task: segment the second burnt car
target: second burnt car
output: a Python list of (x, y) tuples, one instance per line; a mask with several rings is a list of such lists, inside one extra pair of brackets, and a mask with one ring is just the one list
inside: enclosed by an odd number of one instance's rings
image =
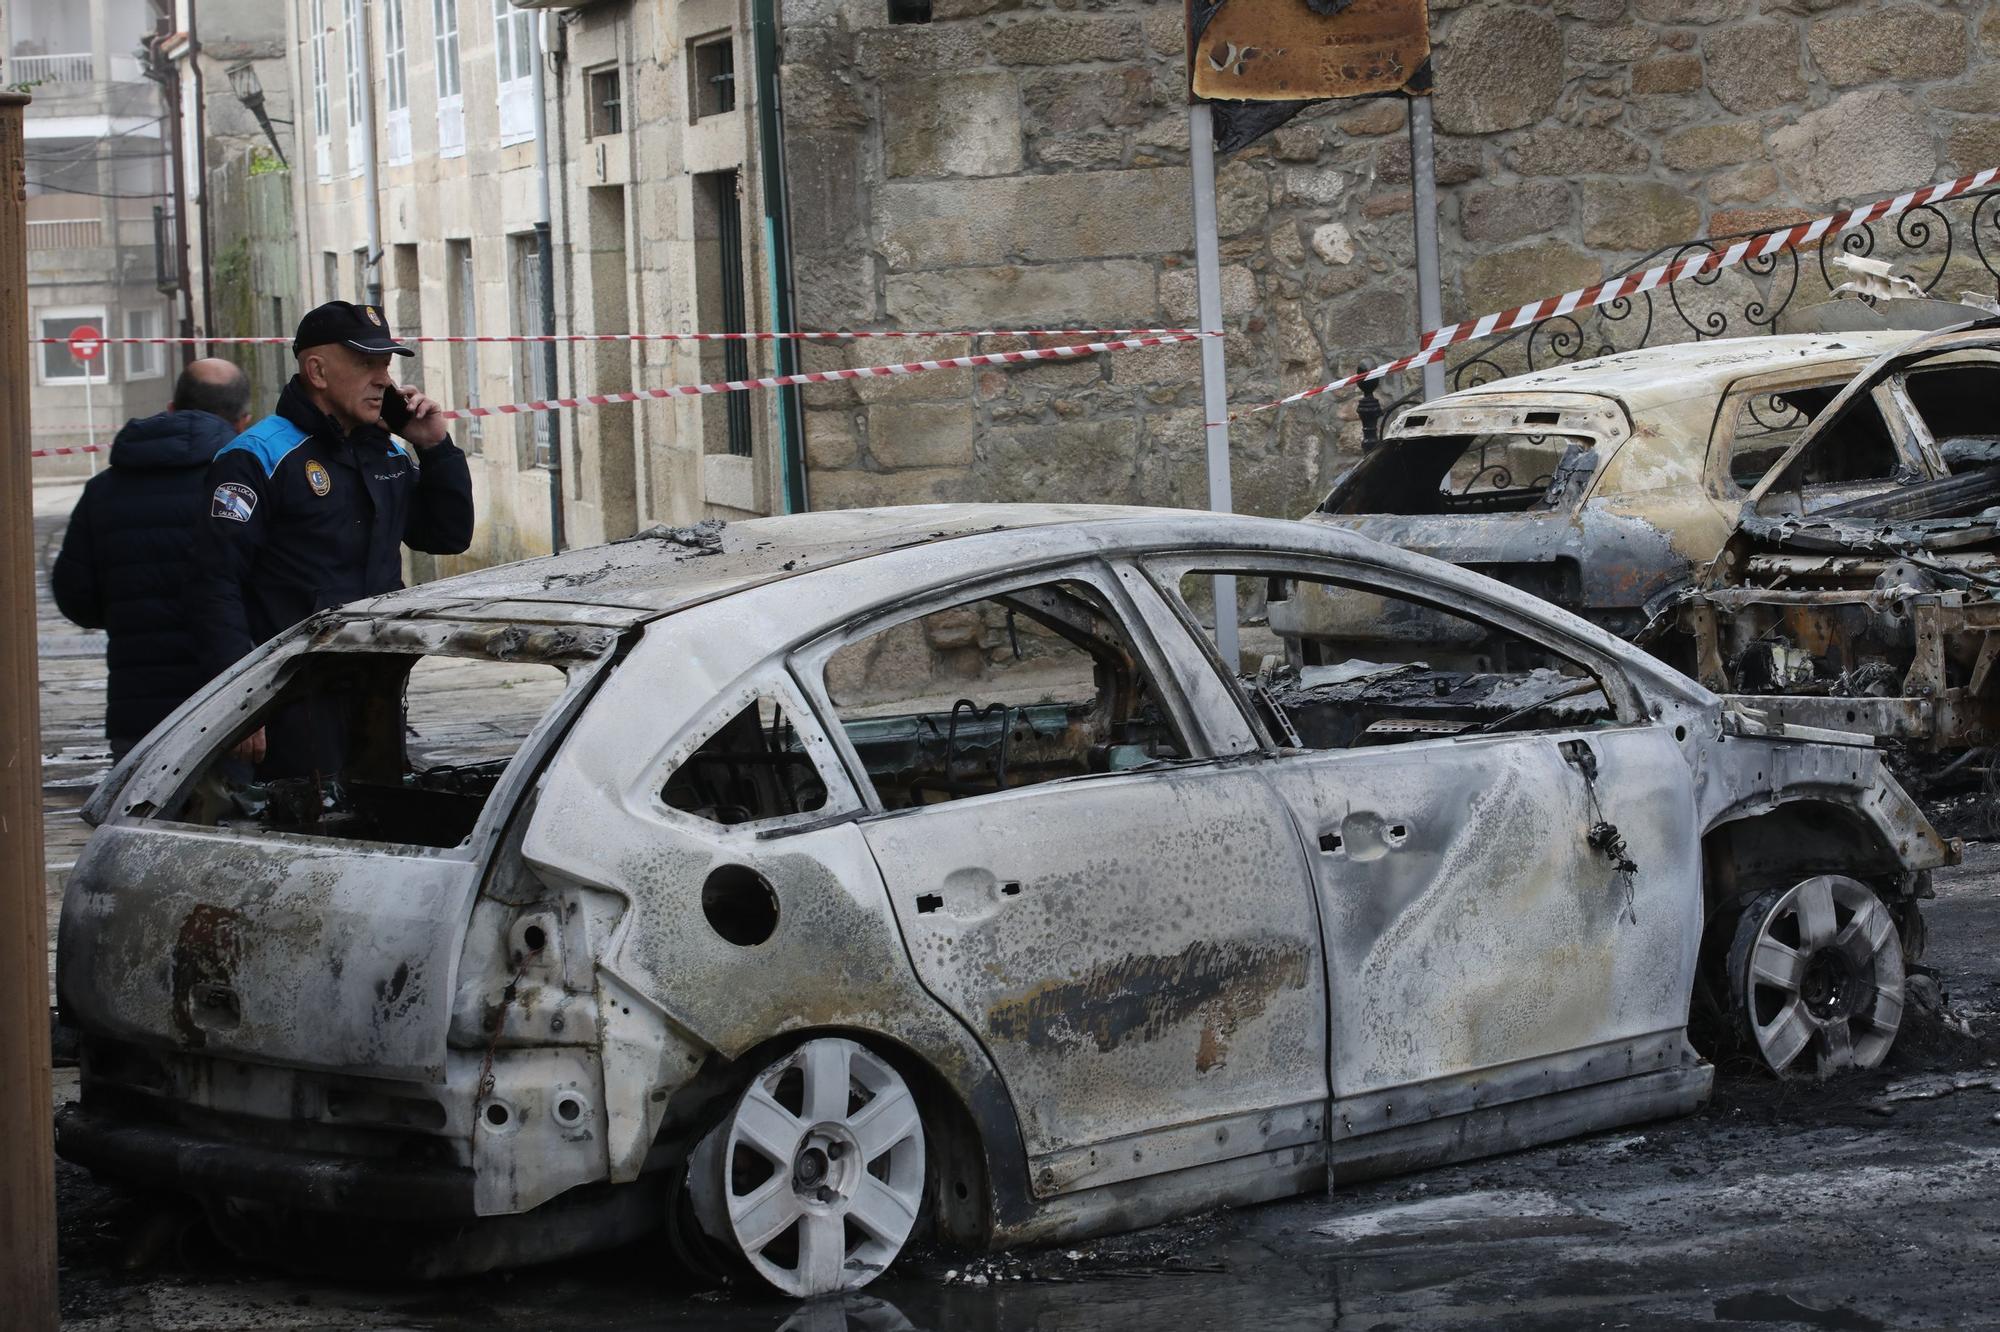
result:
[[(1707, 1012), (1780, 1072), (1877, 1064), (1899, 1031), (1929, 871), (1952, 856), (1871, 749), (1847, 734), (1772, 731), (1613, 635), (1494, 581), (1319, 525), (1151, 509), (939, 506), (817, 514), (674, 531), (428, 584), (315, 617), (261, 649), (137, 746), (91, 801), (96, 828), (69, 881), (58, 942), (61, 1015), (81, 1042), (81, 1099), (59, 1115), (60, 1152), (106, 1176), (195, 1195), (231, 1245), (298, 1263), (372, 1242), (380, 1269), (438, 1273), (553, 1259), (665, 1229), (664, 1245), (706, 1271), (725, 1260), (797, 1295), (861, 1286), (920, 1235), (972, 1249), (1062, 1240), (1696, 1109), (1712, 1084), (1686, 1033)], [(1217, 655), (1200, 620), (1217, 576), (1278, 602), (1303, 587), (1390, 618), (1419, 608), (1485, 651), (1483, 670), (1321, 667), (1244, 676)], [(247, 773), (232, 755), (242, 737), (286, 717), (319, 748)]]
[[(1636, 640), (1722, 694), (1756, 695), (1771, 718), (1885, 736), (1920, 751), (1955, 751), (2000, 739), (2000, 684), (1992, 673), (2000, 640), (2000, 320), (1918, 335), (1883, 330), (1731, 339), (1646, 349), (1486, 384), (1407, 409), (1392, 422), (1382, 445), (1347, 472), (1311, 518), (1437, 556), (1502, 579)], [(1347, 622), (1311, 596), (1271, 607), (1271, 627), (1287, 639), (1294, 664), (1440, 657), (1451, 650), (1423, 619)]]

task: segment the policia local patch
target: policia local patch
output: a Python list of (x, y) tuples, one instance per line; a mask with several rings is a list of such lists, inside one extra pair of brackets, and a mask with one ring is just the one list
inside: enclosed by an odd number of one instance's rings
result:
[(249, 521), (258, 501), (257, 495), (249, 486), (234, 482), (226, 482), (217, 486), (212, 496), (211, 517), (228, 519), (245, 523)]

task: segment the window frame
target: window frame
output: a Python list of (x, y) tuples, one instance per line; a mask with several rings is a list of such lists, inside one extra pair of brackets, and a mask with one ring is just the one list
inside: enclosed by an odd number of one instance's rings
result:
[(321, 184), (331, 180), (331, 150), (330, 76), (325, 7), (326, 0), (311, 0), (309, 16), (312, 31), (309, 36), (315, 153), (316, 178)]
[[(123, 377), (127, 382), (164, 377), (166, 370), (165, 345), (157, 343), (132, 342), (124, 345)], [(164, 323), (162, 311), (155, 307), (127, 308), (123, 313), (123, 335), (129, 338), (152, 338), (161, 336)], [(144, 329), (135, 327), (135, 321), (144, 322)]]
[(371, 76), (362, 57), (365, 41), (364, 25), (366, 12), (360, 0), (342, 0), (346, 147), (349, 178), (362, 176), (366, 153), (363, 138), (367, 131), (362, 115), (363, 81)]
[[(1221, 548), (1194, 552), (1180, 551), (1138, 557), (1135, 562), (1182, 628), (1193, 640), (1268, 758), (1291, 754), (1270, 731), (1233, 671), (1228, 670), (1211, 638), (1178, 590), (1184, 577), (1222, 574), (1240, 579), (1287, 575), (1298, 579), (1343, 584), (1372, 595), (1400, 597), (1517, 637), (1569, 659), (1589, 671), (1615, 713), (1617, 727), (1651, 725), (1642, 690), (1633, 683), (1627, 663), (1584, 640), (1579, 640), (1504, 605), (1391, 567), (1328, 555)], [(1411, 744), (1459, 744), (1455, 736)], [(1536, 732), (1508, 731), (1493, 736), (1517, 736)], [(1452, 604), (1468, 600), (1477, 610)], [(1343, 753), (1336, 750), (1311, 750), (1315, 753)]]
[[(40, 343), (42, 355), (37, 358), (37, 384), (48, 387), (75, 387), (104, 385), (110, 383), (111, 347), (103, 346), (96, 361), (80, 363), (63, 347)], [(40, 309), (34, 313), (38, 338), (68, 338), (69, 332), (50, 332), (48, 325), (51, 320), (68, 322), (73, 325), (91, 324), (110, 337), (107, 307), (98, 306), (57, 306)], [(52, 376), (48, 371), (50, 353), (57, 354), (80, 373)]]
[[(767, 661), (715, 696), (643, 772), (639, 783), (652, 816), (700, 832), (705, 838), (739, 836), (753, 840), (852, 819), (866, 812), (866, 792), (855, 784), (832, 737), (833, 728), (828, 728), (793, 676), (778, 661)], [(749, 705), (768, 697), (783, 710), (826, 791), (826, 801), (814, 810), (733, 824), (719, 823), (667, 804), (663, 796), (670, 779), (715, 735)]]
[[(534, 12), (514, 8), (509, 0), (493, 0), (496, 106), (498, 114), (498, 143), (503, 147), (530, 141), (535, 137), (535, 109), (532, 98), (533, 63), (541, 58)], [(520, 122), (509, 129), (510, 114)]]
[(385, 96), (387, 143), (386, 161), (388, 165), (405, 165), (412, 161), (407, 19), (404, 8), (405, 0), (384, 0)]
[[(926, 807), (885, 809), (865, 764), (847, 736), (845, 725), (826, 685), (826, 669), (833, 655), (843, 648), (940, 611), (1046, 584), (1072, 582), (1091, 588), (1116, 618), (1156, 696), (1190, 753), (1173, 765), (1176, 769), (1235, 756), (1229, 745), (1217, 745), (1214, 728), (1186, 694), (1172, 657), (1155, 636), (1154, 620), (1135, 600), (1115, 569), (1100, 559), (1068, 560), (978, 577), (931, 590), (914, 599), (871, 609), (797, 647), (786, 658), (786, 666), (799, 692), (808, 699), (863, 805), (857, 817), (868, 820), (921, 814)], [(1037, 787), (1130, 776), (1134, 770), (1078, 774), (1033, 785)], [(952, 806), (1009, 796), (1034, 787), (1012, 787), (949, 801)]]
[(466, 151), (463, 112), (463, 73), (461, 59), (462, 30), (457, 0), (432, 0), (434, 68), (434, 85), (437, 97), (438, 157), (455, 159)]

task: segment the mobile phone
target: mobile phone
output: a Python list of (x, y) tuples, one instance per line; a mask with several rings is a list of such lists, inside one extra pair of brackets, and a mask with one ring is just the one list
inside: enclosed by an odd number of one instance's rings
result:
[(383, 394), (382, 419), (384, 425), (392, 432), (400, 433), (412, 419), (404, 388), (393, 387)]

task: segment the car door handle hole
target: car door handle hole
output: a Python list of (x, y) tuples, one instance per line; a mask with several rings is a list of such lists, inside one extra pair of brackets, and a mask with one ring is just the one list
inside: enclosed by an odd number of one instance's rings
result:
[(1016, 881), (1007, 881), (1000, 886), (1001, 895), (1010, 897), (1019, 895), (1021, 891), (1021, 884)]
[(930, 914), (940, 909), (943, 904), (942, 895), (934, 893), (919, 894), (916, 900), (916, 909), (919, 914)]
[(1317, 842), (1322, 852), (1330, 854), (1340, 852), (1343, 846), (1343, 839), (1339, 833), (1330, 832), (1321, 835)]

